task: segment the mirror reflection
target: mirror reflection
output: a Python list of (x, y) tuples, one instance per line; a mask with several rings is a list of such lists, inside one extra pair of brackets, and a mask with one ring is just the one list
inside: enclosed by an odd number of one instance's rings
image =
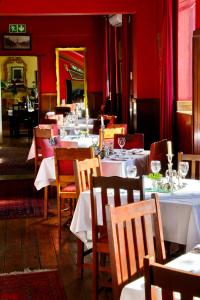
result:
[(37, 125), (38, 119), (38, 61), (36, 56), (0, 56), (1, 89), (2, 111), (3, 136), (12, 136), (17, 137), (21, 135), (25, 135), (32, 136), (32, 126)]
[(69, 105), (75, 103), (80, 103), (83, 110), (87, 105), (87, 90), (86, 71), (85, 56), (86, 48), (82, 47), (83, 48), (56, 48), (56, 64), (57, 86), (57, 106), (64, 106)]

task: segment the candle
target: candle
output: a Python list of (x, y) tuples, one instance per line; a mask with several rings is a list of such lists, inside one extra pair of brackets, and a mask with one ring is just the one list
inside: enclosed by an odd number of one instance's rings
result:
[(172, 142), (171, 141), (167, 141), (167, 147), (168, 155), (172, 155)]
[(102, 115), (101, 118), (101, 127), (104, 127), (104, 120)]

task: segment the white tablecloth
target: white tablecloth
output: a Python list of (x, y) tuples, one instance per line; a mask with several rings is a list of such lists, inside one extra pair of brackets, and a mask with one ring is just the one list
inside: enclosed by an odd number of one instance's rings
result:
[[(102, 163), (103, 173), (107, 175), (104, 176), (112, 176), (116, 175), (117, 176), (126, 177), (126, 167), (133, 162), (133, 164), (137, 166), (137, 176), (139, 176), (147, 174), (148, 170), (149, 151), (143, 151), (140, 153), (129, 156), (125, 156), (129, 159), (124, 159), (124, 161), (120, 160), (120, 157), (118, 158), (113, 157), (113, 161), (111, 158), (103, 158)], [(115, 152), (119, 152), (121, 150), (115, 150)]]
[[(92, 146), (94, 143), (98, 143), (99, 136), (97, 135), (90, 135), (87, 137), (83, 136), (79, 137), (77, 137), (73, 135), (67, 135), (61, 139), (61, 146), (67, 148), (76, 148), (81, 147), (86, 148)], [(27, 160), (29, 160), (35, 158), (35, 143), (33, 138), (32, 142), (28, 155)]]
[[(200, 274), (200, 254), (198, 253), (193, 252), (189, 252), (177, 258), (166, 264), (167, 265), (173, 268), (191, 272), (198, 274)], [(122, 291), (121, 295), (120, 300), (145, 300), (144, 281), (144, 277), (142, 277), (130, 283), (125, 286)], [(157, 289), (158, 300), (161, 299), (161, 290)], [(175, 298), (176, 300), (180, 299), (180, 295), (177, 293), (175, 293)], [(193, 299), (199, 299), (197, 297)]]
[[(132, 161), (136, 164), (139, 171), (139, 175), (143, 174), (147, 168), (148, 158), (149, 151), (146, 151), (145, 154), (141, 155), (142, 154), (134, 155), (132, 156), (132, 160), (123, 161), (117, 161), (106, 159), (101, 160), (102, 168), (102, 175), (107, 176), (114, 176), (112, 175), (124, 177), (126, 176), (126, 166)], [(54, 159), (53, 157), (49, 157), (42, 160), (41, 164), (38, 171), (34, 184), (37, 190), (38, 190), (42, 188), (51, 184), (51, 182), (55, 180), (55, 172)]]
[[(200, 181), (194, 180), (186, 180), (187, 184), (184, 188), (176, 192), (170, 193), (159, 193), (160, 199), (161, 213), (165, 240), (185, 245), (187, 251), (191, 250), (196, 244), (200, 243)], [(90, 248), (91, 242), (91, 218), (90, 195), (89, 190), (80, 194), (71, 224), (70, 230)], [(152, 192), (145, 192), (145, 199), (150, 198)], [(148, 186), (148, 180), (144, 182)], [(101, 216), (99, 216), (99, 220), (101, 220)]]

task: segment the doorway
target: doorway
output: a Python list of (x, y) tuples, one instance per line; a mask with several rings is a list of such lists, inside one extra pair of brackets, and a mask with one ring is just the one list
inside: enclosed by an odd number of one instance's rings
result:
[(1, 92), (1, 110), (0, 119), (2, 126), (1, 135), (3, 139), (9, 138), (32, 137), (32, 128), (37, 125), (38, 121), (38, 58), (35, 56), (0, 56)]

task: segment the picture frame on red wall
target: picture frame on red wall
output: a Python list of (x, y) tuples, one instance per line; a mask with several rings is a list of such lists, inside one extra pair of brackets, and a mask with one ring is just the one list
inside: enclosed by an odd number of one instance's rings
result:
[(31, 36), (27, 34), (26, 35), (18, 34), (4, 34), (3, 37), (3, 49), (8, 50), (30, 50), (31, 48)]

